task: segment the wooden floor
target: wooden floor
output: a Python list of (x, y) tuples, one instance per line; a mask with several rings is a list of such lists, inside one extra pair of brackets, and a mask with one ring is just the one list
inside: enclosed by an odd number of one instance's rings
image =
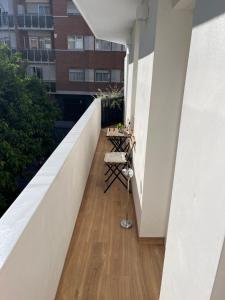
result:
[[(71, 242), (60, 283), (58, 289), (56, 300), (93, 300), (97, 299), (102, 300), (157, 300), (159, 296), (164, 253), (164, 246), (160, 245), (154, 245), (138, 240), (136, 225), (131, 230), (125, 230), (120, 227), (120, 220), (124, 217), (126, 204), (128, 198), (126, 191), (120, 182), (115, 182), (105, 195), (103, 192), (104, 188), (104, 166), (103, 162), (104, 152), (109, 149), (109, 144), (105, 137), (105, 133), (102, 131), (93, 162), (86, 189)], [(134, 221), (135, 219), (132, 196), (130, 194), (129, 205), (129, 214)]]

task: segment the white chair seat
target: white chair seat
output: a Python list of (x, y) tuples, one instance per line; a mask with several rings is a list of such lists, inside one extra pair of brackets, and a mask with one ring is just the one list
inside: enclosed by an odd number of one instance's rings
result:
[(126, 163), (127, 161), (126, 156), (126, 152), (108, 152), (110, 153), (105, 153), (104, 162), (107, 163)]

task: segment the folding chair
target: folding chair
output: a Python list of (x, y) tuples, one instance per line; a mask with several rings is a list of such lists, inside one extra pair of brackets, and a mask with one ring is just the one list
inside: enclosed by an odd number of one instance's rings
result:
[(126, 152), (109, 152), (105, 153), (104, 161), (107, 168), (106, 172), (105, 173), (105, 178), (106, 188), (103, 193), (106, 193), (108, 189), (109, 189), (116, 179), (118, 179), (125, 188), (127, 188), (127, 179), (122, 172), (122, 170), (126, 167), (127, 167), (131, 166), (132, 156), (132, 152), (135, 142), (133, 137), (129, 138), (129, 150)]

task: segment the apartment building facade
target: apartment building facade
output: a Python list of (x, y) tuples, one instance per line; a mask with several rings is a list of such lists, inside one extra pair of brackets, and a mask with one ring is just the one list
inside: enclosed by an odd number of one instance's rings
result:
[(99, 40), (95, 37), (73, 2), (69, 0), (7, 0), (0, 0), (0, 42), (7, 44), (14, 50), (20, 51), (23, 57), (28, 63), (27, 72), (31, 75), (35, 74), (45, 82), (51, 94), (55, 95), (56, 98), (64, 99), (73, 96), (73, 99), (77, 97), (94, 95), (99, 89), (105, 90), (111, 86), (123, 87), (123, 72), (125, 49), (122, 45), (101, 40)]
[[(224, 104), (225, 86), (223, 82), (225, 75), (225, 53), (224, 49), (225, 23), (225, 0), (124, 0), (74, 0), (97, 35), (106, 40), (127, 44), (125, 85), (126, 119), (133, 126), (136, 144), (133, 153), (133, 166), (132, 191), (134, 199), (138, 236), (142, 245), (149, 241), (151, 247), (165, 237), (165, 256), (159, 297), (145, 297), (148, 287), (157, 288), (152, 273), (148, 274), (149, 269), (158, 269), (151, 258), (145, 265), (148, 250), (137, 250), (141, 257), (139, 261), (133, 251), (133, 239), (129, 245), (127, 238), (132, 231), (123, 232), (119, 240), (119, 222), (124, 213), (120, 212), (118, 194), (108, 194), (109, 198), (103, 198), (101, 209), (94, 214), (100, 219), (95, 223), (89, 212), (97, 207), (83, 203), (81, 218), (90, 221), (90, 227), (82, 226), (79, 218), (77, 228), (84, 228), (83, 235), (73, 229), (84, 193), (91, 199), (101, 199), (104, 189), (99, 179), (88, 185), (94, 188), (92, 193), (85, 193), (85, 188), (100, 132), (101, 109), (99, 99), (95, 100), (81, 119), (2, 218), (0, 225), (0, 281), (1, 299), (36, 300), (54, 300), (65, 260), (69, 273), (76, 266), (81, 275), (65, 281), (64, 292), (72, 285), (72, 292), (67, 299), (80, 297), (80, 287), (89, 291), (83, 299), (123, 299), (198, 300), (225, 300), (225, 188), (224, 184), (225, 172), (225, 110)], [(80, 241), (84, 239), (89, 255), (78, 256), (73, 247), (69, 247), (73, 230), (78, 238), (75, 243), (83, 251)], [(129, 256), (145, 270), (144, 275), (134, 279), (130, 266), (126, 260)], [(118, 213), (118, 230), (112, 231), (113, 220), (110, 213), (106, 215), (106, 203), (110, 203), (111, 213)], [(113, 289), (113, 297), (101, 297), (102, 285), (108, 290)], [(109, 235), (113, 251), (106, 255), (109, 248), (104, 235)], [(79, 261), (85, 261), (85, 270), (90, 270), (85, 277)], [(96, 237), (94, 246), (87, 242), (92, 233)], [(99, 171), (91, 172), (89, 177), (92, 181)], [(68, 248), (74, 259), (68, 260)], [(113, 201), (117, 204), (114, 212), (111, 205)], [(142, 289), (144, 297), (137, 297)], [(144, 276), (149, 284), (143, 285)], [(79, 288), (73, 288), (76, 280)], [(93, 165), (99, 167), (101, 160)], [(84, 213), (84, 205), (89, 213)], [(100, 235), (95, 233), (100, 227)], [(106, 266), (106, 274), (101, 272)], [(109, 268), (110, 260), (114, 266)], [(156, 278), (161, 279), (158, 271)], [(148, 252), (155, 252), (152, 247)]]

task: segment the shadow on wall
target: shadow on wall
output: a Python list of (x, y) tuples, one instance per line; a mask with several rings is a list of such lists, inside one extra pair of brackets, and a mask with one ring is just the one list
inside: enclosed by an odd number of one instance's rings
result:
[[(215, 18), (216, 18), (225, 13), (225, 1), (223, 0), (196, 0), (196, 14), (194, 14), (193, 27), (198, 26)], [(200, 8), (202, 9), (197, 9)]]
[[(193, 27), (196, 27), (213, 19), (225, 14), (225, 0), (196, 0), (196, 6), (194, 9)], [(149, 39), (141, 39), (142, 47), (140, 47), (139, 58), (143, 58), (149, 55), (154, 52), (155, 44), (155, 35), (154, 33), (156, 29), (156, 23), (158, 0), (148, 1), (151, 2), (151, 6), (150, 15), (147, 22), (143, 22), (142, 26), (143, 26), (148, 33)], [(146, 34), (143, 31), (142, 34)], [(166, 1), (164, 0), (159, 0), (160, 1)], [(171, 7), (172, 9), (172, 2)], [(132, 63), (132, 61), (129, 62)]]

